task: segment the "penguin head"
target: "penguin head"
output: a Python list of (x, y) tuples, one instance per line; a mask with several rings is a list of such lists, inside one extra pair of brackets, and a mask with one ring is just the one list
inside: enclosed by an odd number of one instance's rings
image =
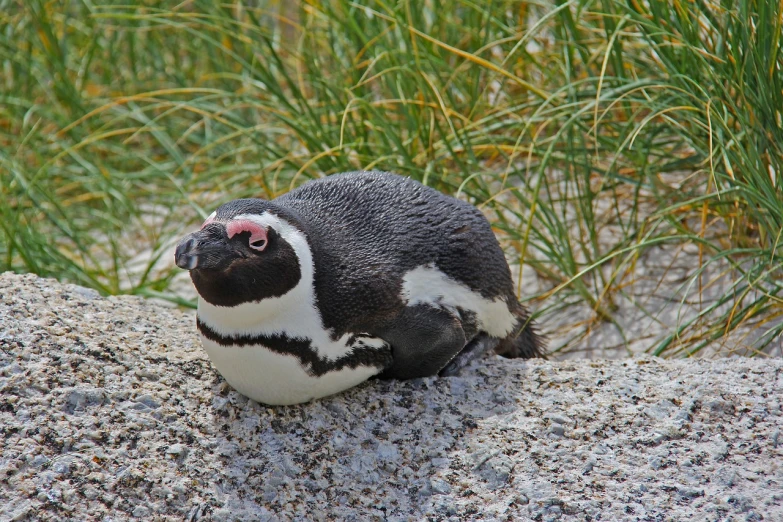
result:
[(294, 288), (301, 279), (301, 262), (297, 247), (301, 250), (304, 236), (297, 227), (293, 218), (272, 203), (257, 199), (241, 199), (224, 204), (209, 216), (200, 229), (182, 238), (176, 247), (175, 260), (178, 267), (189, 270), (191, 278), (201, 297), (209, 303), (218, 306), (234, 306), (247, 302), (255, 302), (284, 295)]

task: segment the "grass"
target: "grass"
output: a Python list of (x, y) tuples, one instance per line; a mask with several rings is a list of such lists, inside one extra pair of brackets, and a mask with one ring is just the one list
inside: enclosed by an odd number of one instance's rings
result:
[(579, 307), (591, 311), (555, 349), (564, 352), (575, 349), (596, 329), (609, 323), (631, 344), (621, 317), (629, 308), (655, 319), (659, 311), (633, 294), (640, 281), (640, 263), (663, 250), (689, 249), (693, 262), (673, 297), (672, 309), (694, 303), (697, 313), (683, 316), (645, 347), (658, 355), (691, 355), (750, 325), (760, 333), (748, 344), (750, 354), (765, 353), (783, 330), (780, 289), (783, 212), (779, 176), (783, 169), (783, 53), (781, 46), (782, 5), (775, 1), (507, 1), (431, 0), (424, 2), (216, 2), (147, 3), (24, 1), (0, 0), (0, 270), (29, 271), (93, 287), (106, 294), (129, 293), (184, 301), (172, 288), (171, 243), (221, 202), (243, 196), (274, 197), (312, 178), (348, 170), (374, 168), (399, 172), (483, 207), (510, 257), (532, 268), (543, 288), (529, 297), (544, 324)]

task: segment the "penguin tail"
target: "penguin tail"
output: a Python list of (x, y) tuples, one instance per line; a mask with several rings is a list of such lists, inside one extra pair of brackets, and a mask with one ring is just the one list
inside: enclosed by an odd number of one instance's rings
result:
[(545, 339), (538, 332), (527, 310), (520, 304), (516, 303), (514, 313), (518, 318), (517, 325), (512, 332), (507, 338), (501, 340), (495, 350), (497, 354), (507, 358), (547, 358), (547, 354), (545, 346)]

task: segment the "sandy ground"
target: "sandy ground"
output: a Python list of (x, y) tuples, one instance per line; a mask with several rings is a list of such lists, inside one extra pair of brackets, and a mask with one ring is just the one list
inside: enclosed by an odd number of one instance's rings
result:
[(94, 291), (32, 276), (0, 275), (0, 520), (95, 520), (405, 520), (783, 520), (782, 360), (775, 358), (699, 360), (663, 360), (646, 357), (617, 361), (509, 361), (491, 357), (458, 377), (400, 382), (370, 382), (339, 396), (296, 407), (268, 408), (243, 398), (222, 381), (200, 348), (191, 315), (134, 297), (100, 298)]

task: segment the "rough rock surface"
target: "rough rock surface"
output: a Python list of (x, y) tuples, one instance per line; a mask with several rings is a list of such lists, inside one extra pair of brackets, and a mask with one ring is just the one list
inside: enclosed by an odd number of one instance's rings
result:
[(577, 361), (565, 362), (486, 360), (460, 377), (399, 382), (371, 382), (336, 397), (301, 406), (271, 408), (249, 401), (229, 388), (209, 365), (195, 332), (193, 316), (133, 297), (101, 298), (93, 291), (31, 276), (4, 274), (0, 280), (0, 520), (120, 520), (135, 517), (147, 520), (471, 520), (783, 520), (782, 359), (772, 359)]

